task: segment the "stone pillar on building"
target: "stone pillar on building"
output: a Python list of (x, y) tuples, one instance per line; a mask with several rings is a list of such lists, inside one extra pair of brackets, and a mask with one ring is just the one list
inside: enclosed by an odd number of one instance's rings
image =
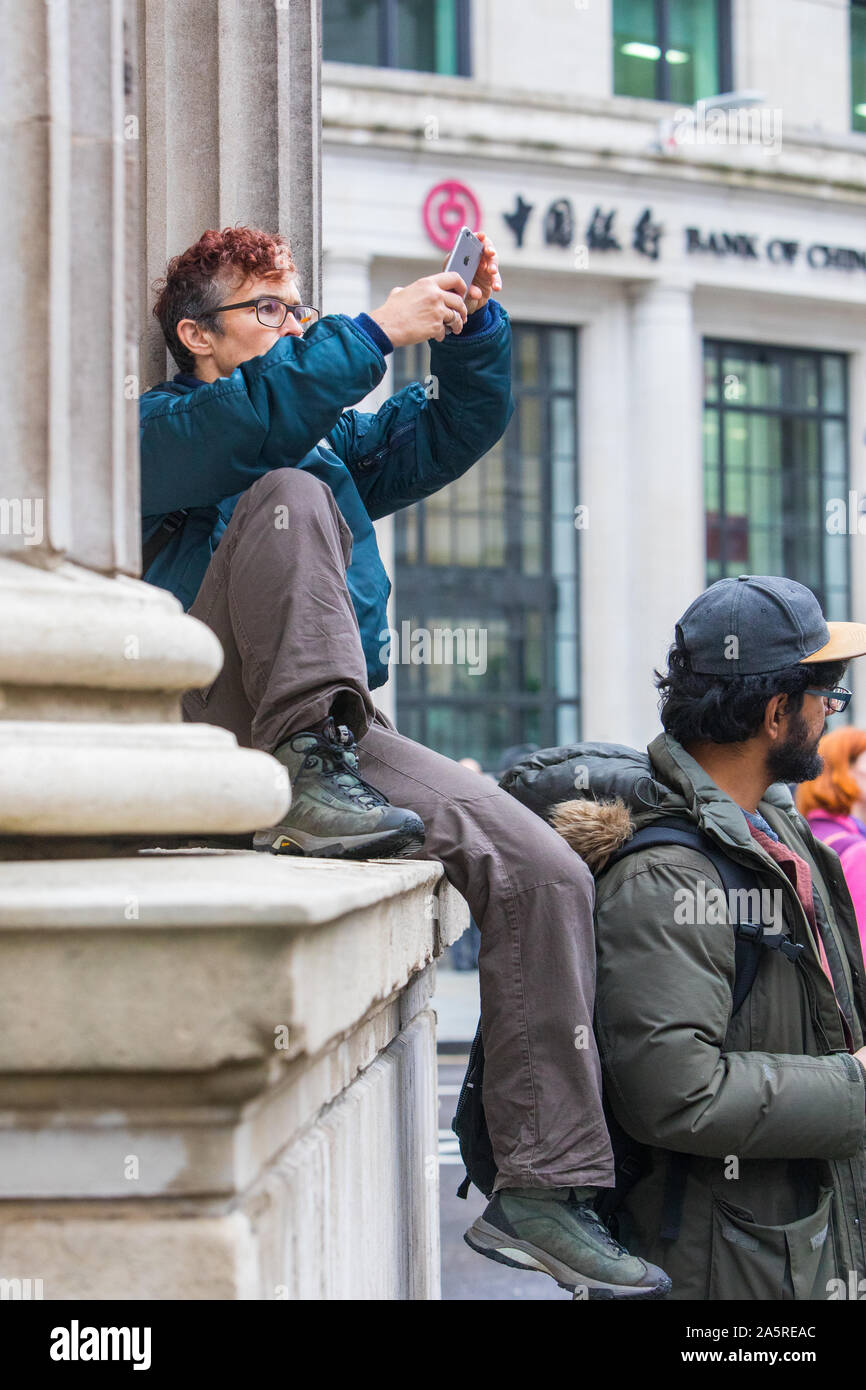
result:
[(581, 736), (589, 741), (611, 739), (626, 743), (638, 736), (630, 680), (606, 680), (605, 673), (630, 670), (632, 633), (630, 616), (634, 592), (631, 570), (631, 515), (629, 462), (629, 373), (622, 369), (629, 352), (629, 310), (621, 295), (607, 295), (591, 312), (580, 336), (581, 386), (579, 396), (581, 453), (578, 504), (586, 510), (577, 516), (580, 554), (581, 669), (587, 674), (582, 686)]
[(629, 611), (622, 616), (633, 636), (629, 680), (634, 695), (634, 722), (644, 742), (658, 730), (657, 695), (652, 683), (653, 669), (663, 662), (678, 617), (704, 587), (704, 498), (699, 407), (701, 397), (700, 344), (693, 323), (691, 286), (654, 282), (634, 290), (631, 303), (629, 375), (631, 402), (631, 436), (628, 505), (632, 526)]
[(55, 1), (13, 8), (4, 39), (8, 78), (2, 82), (4, 187), (16, 190), (1, 205), (4, 245), (14, 249), (0, 269), (4, 308), (0, 352), (5, 440), (0, 525), (0, 856), (78, 852), (109, 837), (245, 831), (274, 822), (288, 801), (287, 782), (274, 760), (240, 748), (232, 736), (214, 727), (181, 725), (179, 703), (182, 691), (209, 683), (223, 658), (210, 630), (185, 615), (173, 597), (139, 581), (140, 541), (136, 401), (139, 386), (137, 286), (140, 277), (136, 173), (141, 130), (136, 101), (135, 14), (126, 0), (92, 0), (85, 6)]
[[(197, 240), (205, 229), (240, 223), (282, 232), (290, 240), (304, 302), (321, 305), (320, 5), (279, 0), (251, 4), (243, 0), (149, 0), (139, 6), (139, 61), (143, 84), (144, 137), (146, 154), (145, 221), (147, 284), (163, 275), (167, 261)], [(144, 377), (149, 384), (166, 376), (165, 347), (157, 326), (151, 322), (144, 345)]]

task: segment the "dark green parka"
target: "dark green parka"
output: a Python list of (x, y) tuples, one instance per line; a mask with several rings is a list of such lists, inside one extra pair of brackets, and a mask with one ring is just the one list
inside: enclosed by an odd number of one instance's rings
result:
[[(864, 1072), (847, 1049), (841, 1006), (856, 1048), (863, 1044), (866, 1010), (863, 962), (853, 905), (836, 854), (814, 838), (784, 785), (771, 786), (758, 808), (780, 839), (806, 861), (812, 873), (815, 908), (839, 1003), (825, 974), (806, 914), (787, 876), (751, 835), (743, 813), (671, 736), (661, 734), (644, 755), (616, 745), (587, 744), (535, 754), (508, 774), (508, 789), (546, 816), (557, 802), (572, 801), (554, 820), (576, 851), (597, 864), (630, 835), (626, 812), (635, 830), (671, 814), (690, 819), (735, 860), (756, 870), (761, 886), (779, 892), (785, 931), (806, 948), (796, 963), (777, 951), (762, 950), (758, 974), (744, 1006), (732, 1017), (735, 937), (731, 925), (690, 922), (682, 904), (723, 885), (709, 861), (693, 849), (669, 845), (639, 850), (597, 875), (597, 1034), (608, 1100), (625, 1131), (650, 1148), (651, 1169), (630, 1192), (619, 1233), (626, 1246), (669, 1272), (677, 1299), (823, 1299), (847, 1296), (851, 1275), (866, 1276), (866, 1090)], [(663, 1239), (666, 1180), (681, 1154), (686, 1155), (680, 1234), (676, 1240)]]

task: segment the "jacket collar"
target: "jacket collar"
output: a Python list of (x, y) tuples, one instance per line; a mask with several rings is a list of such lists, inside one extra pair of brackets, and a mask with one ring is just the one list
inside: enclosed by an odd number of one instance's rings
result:
[(200, 379), (190, 374), (178, 372), (173, 378), (159, 382), (148, 390), (162, 394), (183, 395), (187, 394), (192, 390), (204, 384)]
[[(680, 795), (688, 807), (691, 815), (702, 828), (710, 829), (716, 837), (743, 848), (753, 848), (753, 838), (741, 807), (716, 784), (696, 760), (670, 735), (663, 732), (648, 746), (649, 759), (660, 780)], [(757, 807), (771, 826), (780, 813), (789, 817), (795, 814), (793, 799), (787, 787), (780, 782), (769, 787)]]
[(178, 371), (172, 379), (174, 384), (182, 387), (187, 390), (194, 389), (204, 384), (199, 378), (192, 374)]

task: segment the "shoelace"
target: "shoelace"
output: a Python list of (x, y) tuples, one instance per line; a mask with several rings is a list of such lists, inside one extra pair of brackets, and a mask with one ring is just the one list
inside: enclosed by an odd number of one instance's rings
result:
[(610, 1231), (593, 1207), (587, 1202), (573, 1200), (575, 1206), (581, 1207), (584, 1215), (598, 1230), (599, 1234), (611, 1250), (618, 1254), (627, 1254), (625, 1248), (615, 1240)]
[(387, 798), (359, 775), (355, 737), (346, 725), (337, 726), (330, 716), (323, 726), (321, 734), (316, 734), (316, 748), (307, 751), (302, 768), (312, 767), (318, 756), (322, 760), (324, 772), (362, 805), (369, 809), (379, 805), (387, 804)]

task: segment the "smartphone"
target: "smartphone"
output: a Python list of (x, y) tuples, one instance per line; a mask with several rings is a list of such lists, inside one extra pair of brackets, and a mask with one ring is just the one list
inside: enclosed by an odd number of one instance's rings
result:
[[(456, 271), (466, 283), (468, 293), (479, 265), (483, 250), (483, 243), (465, 224), (459, 232), (445, 269), (447, 272)], [(446, 326), (447, 333), (453, 331), (450, 327)]]

